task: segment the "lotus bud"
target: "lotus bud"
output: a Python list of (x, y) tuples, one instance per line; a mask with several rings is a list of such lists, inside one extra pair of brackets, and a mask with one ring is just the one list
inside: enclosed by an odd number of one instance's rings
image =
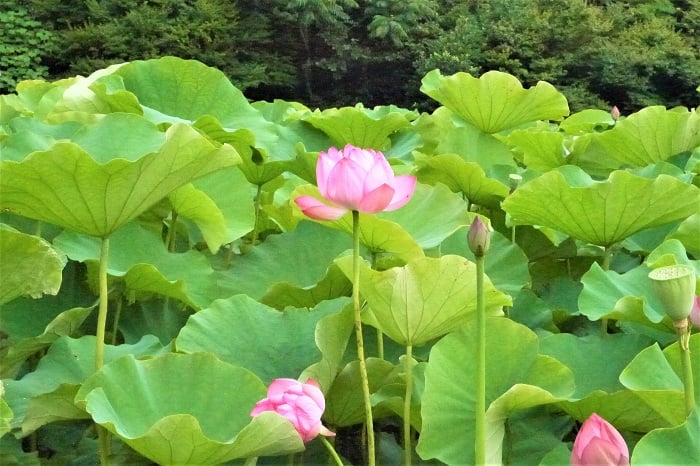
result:
[(691, 323), (695, 328), (700, 329), (700, 296), (695, 296), (694, 301), (693, 307), (690, 313), (689, 318)]
[(695, 273), (692, 267), (685, 265), (671, 265), (652, 270), (648, 275), (651, 280), (654, 291), (659, 298), (667, 315), (675, 322), (683, 321), (688, 317), (694, 305), (696, 281)]
[(575, 439), (570, 460), (571, 466), (629, 466), (629, 450), (621, 434), (609, 423), (594, 412), (582, 425)]
[(490, 243), (490, 232), (487, 226), (477, 214), (470, 227), (468, 233), (468, 245), (473, 254), (477, 257), (483, 257), (488, 251)]
[(610, 113), (612, 118), (614, 121), (618, 121), (620, 117), (620, 111), (617, 106), (613, 106)]

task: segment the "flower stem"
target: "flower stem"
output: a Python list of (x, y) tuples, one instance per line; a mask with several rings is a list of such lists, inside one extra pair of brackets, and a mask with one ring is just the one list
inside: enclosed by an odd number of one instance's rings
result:
[(367, 446), (368, 462), (369, 466), (375, 466), (375, 448), (372, 411), (368, 378), (364, 350), (364, 345), (362, 331), (360, 297), (359, 289), (360, 273), (360, 265), (359, 216), (359, 212), (352, 210), (353, 222), (353, 296), (355, 329), (357, 345), (357, 352), (359, 363), (363, 394), (365, 409), (365, 420), (367, 435)]
[(689, 344), (690, 332), (690, 328), (688, 323), (689, 319), (686, 318), (683, 325), (676, 324), (680, 353), (682, 375), (684, 386), (685, 403), (686, 415), (689, 416), (695, 407), (695, 399), (693, 375)]
[(329, 441), (326, 437), (322, 436), (317, 437), (320, 438), (322, 442), (327, 449), (337, 465), (339, 466), (343, 466), (343, 463), (337, 452), (334, 447)]
[[(102, 238), (100, 257), (98, 276), (99, 284), (99, 302), (96, 335), (95, 360), (95, 371), (97, 371), (104, 365), (104, 352), (106, 325), (108, 305), (107, 266), (109, 254), (109, 237)], [(99, 442), (99, 447), (100, 465), (105, 466), (109, 464), (110, 448), (110, 439), (109, 434), (101, 425), (96, 425)]]
[(412, 345), (406, 345), (406, 365), (405, 369), (406, 375), (406, 385), (404, 402), (403, 419), (404, 453), (404, 466), (411, 466), (412, 462), (411, 418), (411, 402), (413, 387), (413, 377), (412, 370), (413, 366), (412, 349)]
[[(602, 269), (606, 271), (610, 270), (610, 265), (612, 253), (612, 246), (606, 246), (604, 250)], [(608, 331), (608, 318), (601, 318), (601, 335), (603, 336), (607, 335)]]
[(485, 305), (483, 293), (484, 273), (484, 265), (485, 257), (476, 255), (475, 259), (476, 265), (476, 287), (477, 297), (476, 302), (477, 342), (478, 348), (476, 354), (476, 367), (477, 377), (475, 411), (475, 465), (485, 465), (486, 447), (486, 434), (485, 436), (486, 424), (485, 414), (486, 406), (486, 326)]
[(259, 232), (259, 227), (261, 207), (261, 201), (262, 185), (257, 185), (257, 191), (254, 200), (254, 218), (255, 216), (253, 233), (252, 234), (251, 245), (255, 246), (258, 240)]

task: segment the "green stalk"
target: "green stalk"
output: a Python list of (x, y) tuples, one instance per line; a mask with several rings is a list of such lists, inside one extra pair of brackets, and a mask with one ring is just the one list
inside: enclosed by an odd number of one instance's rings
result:
[(118, 295), (116, 305), (115, 314), (113, 319), (112, 330), (112, 339), (111, 344), (116, 347), (118, 335), (119, 324), (123, 302), (123, 298), (121, 294)]
[(485, 416), (486, 406), (486, 326), (485, 305), (483, 293), (484, 289), (484, 263), (485, 259), (483, 255), (476, 255), (475, 259), (476, 265), (476, 287), (477, 297), (476, 304), (477, 338), (476, 367), (477, 375), (475, 417), (475, 462), (476, 466), (485, 465), (486, 451), (486, 420)]
[[(98, 371), (104, 365), (104, 355), (105, 337), (108, 303), (107, 268), (109, 253), (109, 237), (102, 238), (98, 276), (99, 282), (99, 302), (96, 335), (95, 362), (95, 371)], [(109, 465), (110, 447), (110, 438), (109, 434), (103, 427), (96, 425), (99, 442), (99, 448), (100, 464), (103, 466)]]
[(406, 373), (406, 386), (404, 403), (403, 418), (404, 453), (404, 466), (411, 466), (412, 462), (412, 449), (411, 426), (411, 401), (413, 388), (412, 361), (412, 345), (406, 345), (406, 365), (405, 369)]
[(171, 218), (170, 227), (166, 236), (166, 240), (167, 250), (174, 253), (176, 245), (176, 232), (178, 216), (177, 212), (173, 209), (171, 213)]
[[(602, 269), (606, 271), (610, 270), (610, 265), (612, 253), (612, 246), (606, 246), (604, 250)], [(608, 327), (608, 319), (604, 317), (601, 321), (601, 335), (603, 336), (607, 335)]]
[(255, 246), (258, 240), (259, 232), (259, 226), (261, 206), (260, 200), (262, 191), (262, 185), (257, 185), (257, 190), (256, 195), (254, 199), (254, 218), (255, 216), (254, 224), (254, 228), (251, 241), (252, 246)]
[(362, 331), (360, 297), (359, 289), (360, 273), (360, 252), (359, 229), (359, 211), (352, 211), (353, 223), (353, 297), (355, 328), (359, 363), (365, 409), (365, 420), (367, 435), (367, 446), (368, 462), (369, 466), (375, 466), (375, 447), (372, 411), (370, 396), (369, 384), (365, 359), (364, 347)]
[[(381, 329), (377, 328), (377, 346), (378, 358), (384, 360), (384, 342), (383, 333)], [(371, 268), (375, 270), (376, 258), (376, 253), (372, 251), (371, 256)]]
[(686, 415), (689, 416), (692, 412), (695, 406), (695, 396), (690, 350), (689, 346), (690, 330), (688, 322), (689, 319), (685, 318), (685, 327), (677, 327), (680, 352), (681, 365), (684, 388), (685, 403)]
[(326, 437), (323, 436), (319, 436), (319, 437), (333, 459), (336, 465), (341, 466), (343, 466), (343, 463), (338, 454), (333, 446)]

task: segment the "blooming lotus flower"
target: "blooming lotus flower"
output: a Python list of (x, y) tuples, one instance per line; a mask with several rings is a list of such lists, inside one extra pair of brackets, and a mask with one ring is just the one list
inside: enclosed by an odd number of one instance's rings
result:
[(610, 424), (594, 412), (583, 424), (574, 442), (571, 458), (571, 466), (629, 466), (629, 453), (628, 448), (621, 434)]
[(263, 412), (274, 411), (281, 415), (291, 422), (301, 437), (304, 443), (311, 441), (319, 434), (326, 436), (336, 435), (321, 424), (321, 417), (325, 409), (325, 400), (317, 382), (309, 378), (304, 384), (294, 379), (280, 378), (273, 381), (268, 388), (267, 397), (257, 403), (251, 412), (251, 416), (255, 417)]
[(333, 147), (319, 154), (316, 170), (317, 183), (320, 193), (330, 205), (310, 196), (301, 196), (295, 199), (296, 203), (308, 217), (319, 220), (334, 220), (340, 218), (349, 211), (356, 211), (367, 213), (396, 210), (406, 204), (412, 196), (417, 179), (409, 175), (395, 176), (389, 164), (382, 153), (369, 149), (362, 149), (348, 144), (341, 151)]

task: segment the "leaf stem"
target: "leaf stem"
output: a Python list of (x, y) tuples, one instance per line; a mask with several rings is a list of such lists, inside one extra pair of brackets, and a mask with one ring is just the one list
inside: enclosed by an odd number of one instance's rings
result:
[(254, 227), (251, 240), (251, 245), (255, 246), (258, 240), (259, 232), (259, 224), (260, 218), (261, 204), (260, 200), (262, 191), (262, 185), (258, 184), (257, 187), (257, 191), (254, 200)]
[(327, 449), (337, 465), (339, 466), (343, 466), (343, 463), (337, 452), (334, 447), (327, 438), (323, 436), (318, 436), (320, 437), (316, 437), (321, 439), (321, 441)]
[[(104, 354), (105, 338), (108, 303), (107, 267), (109, 255), (109, 237), (102, 238), (98, 275), (99, 285), (99, 302), (96, 335), (95, 360), (95, 371), (100, 370), (104, 363)], [(109, 433), (101, 426), (96, 424), (96, 428), (99, 441), (99, 448), (100, 464), (103, 466), (109, 465), (110, 447), (110, 438)]]
[(411, 406), (413, 387), (413, 377), (412, 370), (413, 368), (412, 345), (406, 345), (406, 361), (405, 374), (406, 385), (404, 401), (403, 418), (404, 455), (404, 466), (411, 466), (412, 462), (412, 448), (411, 425)]
[(684, 389), (686, 416), (690, 415), (695, 407), (695, 395), (690, 350), (689, 345), (690, 333), (690, 327), (688, 323), (689, 319), (685, 318), (684, 325), (676, 325), (680, 354), (681, 366)]
[(372, 411), (368, 378), (365, 357), (362, 331), (360, 297), (360, 267), (359, 212), (352, 210), (353, 222), (353, 297), (355, 328), (357, 348), (365, 409), (365, 420), (367, 435), (367, 446), (368, 462), (369, 466), (375, 466), (375, 448)]
[(485, 305), (483, 293), (484, 287), (484, 256), (475, 256), (476, 268), (476, 287), (477, 297), (476, 302), (477, 342), (478, 348), (476, 354), (476, 363), (477, 379), (475, 409), (475, 463), (477, 466), (485, 464), (486, 451), (486, 434), (485, 436), (486, 424), (485, 414), (486, 408), (486, 326)]
[[(612, 253), (612, 246), (609, 245), (605, 247), (603, 256), (602, 269), (606, 272), (610, 270), (610, 266)], [(601, 335), (603, 336), (607, 335), (608, 329), (608, 318), (601, 318)]]

